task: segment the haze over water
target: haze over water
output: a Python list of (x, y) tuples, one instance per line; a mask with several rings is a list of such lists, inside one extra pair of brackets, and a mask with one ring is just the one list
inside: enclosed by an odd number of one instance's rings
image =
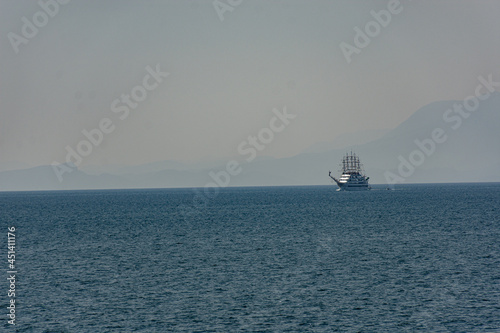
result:
[(404, 185), (391, 192), (379, 187), (367, 192), (336, 192), (334, 186), (226, 188), (190, 219), (184, 219), (177, 206), (190, 203), (194, 192), (188, 189), (150, 190), (33, 192), (0, 192), (0, 208), (6, 224), (16, 226), (19, 268), (17, 322), (19, 332), (83, 332), (118, 331), (159, 332), (243, 332), (266, 331), (317, 332), (488, 332), (500, 330), (500, 183), (492, 184)]

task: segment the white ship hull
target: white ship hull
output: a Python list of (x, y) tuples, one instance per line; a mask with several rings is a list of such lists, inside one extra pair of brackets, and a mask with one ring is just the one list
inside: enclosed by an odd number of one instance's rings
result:
[(356, 184), (342, 184), (344, 185), (339, 185), (338, 191), (363, 191), (371, 189), (369, 188), (371, 187), (367, 184), (362, 185)]
[(336, 182), (339, 188), (338, 190), (353, 191), (364, 191), (370, 189), (367, 178), (359, 174), (355, 173), (356, 174), (343, 174), (339, 180), (334, 179)]

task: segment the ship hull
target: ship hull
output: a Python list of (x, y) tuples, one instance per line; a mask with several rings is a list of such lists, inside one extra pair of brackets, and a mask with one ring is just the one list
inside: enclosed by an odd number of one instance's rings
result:
[(357, 172), (350, 173), (343, 173), (339, 180), (335, 180), (340, 190), (351, 191), (363, 191), (371, 189), (368, 183), (368, 178), (364, 176)]
[(342, 185), (339, 185), (339, 191), (363, 191), (370, 190), (370, 188), (368, 184), (362, 184), (364, 185), (356, 184), (346, 184)]

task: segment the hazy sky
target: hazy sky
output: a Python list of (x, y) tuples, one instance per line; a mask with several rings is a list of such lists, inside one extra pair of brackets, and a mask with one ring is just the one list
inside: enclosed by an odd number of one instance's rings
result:
[[(261, 155), (281, 157), (295, 155), (316, 142), (332, 140), (341, 133), (396, 127), (420, 107), (437, 100), (461, 99), (474, 93), (478, 75), (500, 77), (500, 1), (401, 1), (398, 14), (393, 14), (390, 21), (348, 64), (339, 45), (343, 42), (354, 45), (355, 27), (362, 28), (374, 18), (370, 12), (386, 9), (391, 1), (267, 1), (247, 0), (225, 12), (221, 21), (212, 1), (101, 1), (73, 0), (59, 7), (54, 15), (36, 14), (43, 10), (36, 1), (0, 0), (0, 169), (17, 162), (32, 166), (64, 161), (67, 145), (74, 147), (84, 138), (81, 130), (97, 128), (102, 118), (110, 118), (115, 128), (82, 164), (138, 164), (162, 160), (195, 161), (203, 159), (221, 159), (238, 155), (237, 147), (244, 140), (269, 124), (273, 108), (284, 108), (297, 116), (283, 132), (277, 134)], [(112, 110), (113, 101), (142, 84), (148, 68), (154, 69), (157, 65), (168, 74), (123, 121)], [(23, 36), (29, 29), (23, 26), (38, 20), (40, 27), (35, 35), (13, 47), (12, 36)], [(224, 4), (238, 1), (219, 0)]]

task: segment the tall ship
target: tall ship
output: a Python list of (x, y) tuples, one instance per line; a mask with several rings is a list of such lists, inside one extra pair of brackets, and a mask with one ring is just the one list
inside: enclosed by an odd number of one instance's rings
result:
[(331, 175), (331, 171), (329, 171), (329, 177), (335, 181), (339, 188), (338, 190), (346, 190), (350, 191), (359, 190), (367, 190), (371, 189), (368, 183), (369, 178), (364, 174), (363, 167), (357, 155), (351, 151), (351, 153), (346, 153), (342, 160), (341, 167), (341, 177), (337, 179)]

